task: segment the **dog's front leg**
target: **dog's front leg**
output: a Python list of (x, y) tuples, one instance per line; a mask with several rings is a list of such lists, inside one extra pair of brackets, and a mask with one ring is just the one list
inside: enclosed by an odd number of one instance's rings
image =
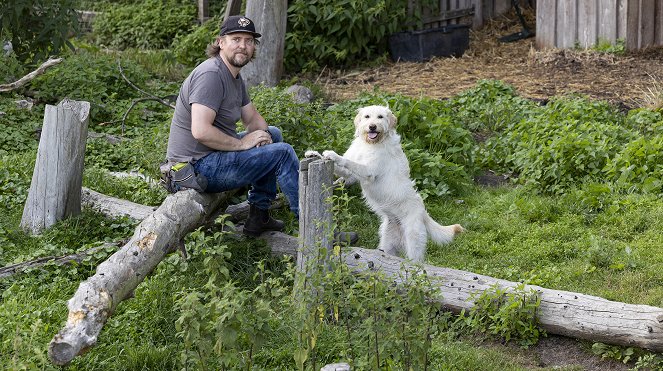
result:
[(335, 171), (338, 175), (350, 180), (369, 181), (375, 178), (375, 175), (371, 173), (367, 166), (355, 162), (347, 159), (339, 155), (333, 151), (328, 150), (323, 152), (322, 157), (331, 160), (336, 164)]

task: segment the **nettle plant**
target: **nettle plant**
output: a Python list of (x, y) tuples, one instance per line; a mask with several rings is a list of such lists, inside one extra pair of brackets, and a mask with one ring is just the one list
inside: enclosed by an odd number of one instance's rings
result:
[(462, 311), (459, 321), (470, 329), (478, 330), (491, 336), (496, 336), (507, 342), (515, 339), (521, 346), (526, 347), (536, 344), (541, 336), (546, 336), (545, 331), (538, 326), (537, 312), (540, 305), (540, 297), (534, 289), (526, 290), (524, 284), (520, 284), (512, 289), (502, 288), (496, 285), (490, 290), (475, 294), (471, 298), (475, 304), (468, 313)]
[(120, 49), (132, 48), (151, 49), (168, 48), (175, 37), (180, 34), (185, 34), (191, 31), (194, 25), (196, 10), (195, 6), (192, 2), (183, 0), (148, 0), (138, 3), (111, 7), (95, 18), (93, 25), (93, 33), (98, 43), (110, 47)]
[(605, 168), (622, 149), (624, 144), (637, 137), (637, 133), (624, 126), (624, 117), (616, 109), (605, 102), (597, 102), (575, 97), (554, 100), (531, 116), (523, 119), (505, 130), (489, 138), (482, 148), (484, 158), (490, 158), (483, 162), (491, 164), (499, 171), (518, 174), (521, 182), (536, 190), (546, 193), (563, 194), (575, 184), (606, 177)]

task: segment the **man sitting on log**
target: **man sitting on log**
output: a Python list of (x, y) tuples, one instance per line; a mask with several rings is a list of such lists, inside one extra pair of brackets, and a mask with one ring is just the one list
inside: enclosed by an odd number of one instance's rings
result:
[[(231, 16), (222, 24), (219, 35), (207, 49), (208, 59), (196, 67), (182, 84), (177, 100), (175, 112), (171, 123), (166, 162), (161, 168), (169, 192), (190, 188), (203, 192), (217, 193), (243, 187), (249, 185), (248, 201), (250, 205), (249, 215), (243, 229), (244, 234), (257, 236), (266, 231), (282, 231), (285, 223), (270, 216), (268, 210), (277, 193), (277, 183), (287, 198), (292, 212), (298, 217), (298, 173), (299, 161), (292, 146), (284, 142), (281, 131), (276, 127), (268, 125), (252, 103), (240, 73), (241, 68), (252, 60), (261, 35), (256, 30), (254, 23), (246, 16)], [(343, 234), (341, 238), (346, 241), (356, 242), (356, 234), (347, 235)], [(240, 118), (246, 130), (238, 134), (236, 124)]]

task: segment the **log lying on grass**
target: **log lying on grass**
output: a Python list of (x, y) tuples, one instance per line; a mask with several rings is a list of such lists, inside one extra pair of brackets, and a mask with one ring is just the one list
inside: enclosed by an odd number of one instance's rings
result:
[(81, 199), (81, 203), (107, 216), (114, 218), (125, 216), (139, 221), (145, 219), (157, 209), (156, 207), (147, 206), (140, 204), (106, 195), (100, 193), (84, 187), (82, 190)]
[[(525, 291), (536, 290), (541, 298), (538, 314), (539, 325), (549, 333), (617, 345), (637, 347), (659, 352), (663, 351), (663, 308), (617, 302), (594, 296), (571, 292), (548, 289), (526, 284)], [(464, 309), (469, 310), (474, 304), (471, 299), (476, 294), (493, 289), (495, 285), (505, 289), (514, 289), (518, 283), (481, 275), (470, 272), (427, 265), (423, 265), (423, 269), (430, 278), (431, 282), (440, 288), (442, 296), (441, 303), (444, 307), (457, 313)], [(365, 272), (371, 270), (380, 270), (388, 279), (398, 282), (402, 281), (404, 269), (415, 269), (414, 265), (408, 263), (404, 260), (376, 250), (354, 248), (344, 254), (344, 262), (356, 272)]]
[(64, 365), (68, 363), (76, 356), (95, 344), (102, 327), (121, 301), (133, 295), (133, 291), (167, 254), (175, 250), (187, 234), (205, 222), (223, 202), (228, 199), (232, 192), (217, 194), (202, 194), (189, 190), (168, 196), (159, 208), (143, 220), (137, 227), (134, 234), (127, 244), (98, 266), (95, 275), (82, 282), (74, 295), (68, 302), (69, 315), (65, 325), (49, 344), (48, 355), (53, 364)]

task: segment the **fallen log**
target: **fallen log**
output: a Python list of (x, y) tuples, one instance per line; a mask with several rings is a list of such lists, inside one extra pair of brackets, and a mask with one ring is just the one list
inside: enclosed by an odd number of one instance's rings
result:
[[(610, 344), (647, 349), (658, 352), (663, 351), (663, 308), (617, 302), (594, 296), (565, 291), (554, 290), (526, 284), (525, 290), (535, 290), (541, 299), (537, 315), (541, 327), (549, 333)], [(459, 270), (428, 265), (423, 265), (422, 269), (426, 272), (432, 283), (438, 286), (442, 293), (441, 305), (457, 313), (464, 309), (469, 311), (473, 306), (472, 298), (476, 295), (488, 290), (493, 290), (495, 286), (505, 289), (514, 289), (519, 283), (509, 281)], [(381, 271), (387, 278), (396, 282), (403, 280), (403, 269), (415, 269), (415, 266), (400, 258), (386, 254), (379, 250), (353, 248), (343, 255), (345, 263), (356, 272)]]
[(69, 315), (66, 324), (50, 342), (48, 352), (49, 359), (56, 365), (67, 365), (72, 359), (94, 345), (102, 328), (119, 303), (123, 300), (132, 296), (134, 290), (144, 279), (164, 258), (167, 254), (175, 250), (187, 234), (205, 222), (223, 202), (231, 196), (232, 192), (217, 194), (206, 194), (188, 190), (169, 195), (159, 208), (147, 217), (139, 224), (130, 240), (119, 250), (98, 266), (96, 273), (81, 284), (74, 295), (68, 302)]
[[(150, 206), (146, 206), (99, 193), (90, 189), (84, 188), (82, 194), (82, 203), (91, 208), (109, 217), (119, 217), (126, 216), (138, 221), (142, 220), (153, 212), (155, 208)], [(267, 243), (270, 247), (273, 255), (279, 256), (288, 255), (293, 257), (297, 257), (297, 238), (282, 233), (272, 232), (265, 232), (261, 236)], [(247, 218), (249, 210), (249, 203), (245, 201), (237, 204), (230, 205), (222, 212), (218, 212), (214, 215), (229, 215), (229, 220), (235, 222), (239, 222)], [(287, 205), (286, 198), (279, 194), (272, 204), (271, 208), (279, 208)], [(238, 226), (235, 231), (238, 235), (242, 233), (242, 226)]]
[(102, 214), (114, 218), (126, 216), (133, 219), (139, 221), (143, 220), (155, 211), (158, 207), (147, 206), (129, 201), (102, 194), (93, 190), (83, 187), (81, 195), (81, 203)]
[(52, 66), (59, 64), (63, 59), (61, 58), (50, 58), (35, 70), (24, 76), (18, 80), (12, 83), (6, 84), (0, 84), (0, 92), (5, 92), (13, 90), (23, 86), (24, 85), (45, 72), (45, 70)]

